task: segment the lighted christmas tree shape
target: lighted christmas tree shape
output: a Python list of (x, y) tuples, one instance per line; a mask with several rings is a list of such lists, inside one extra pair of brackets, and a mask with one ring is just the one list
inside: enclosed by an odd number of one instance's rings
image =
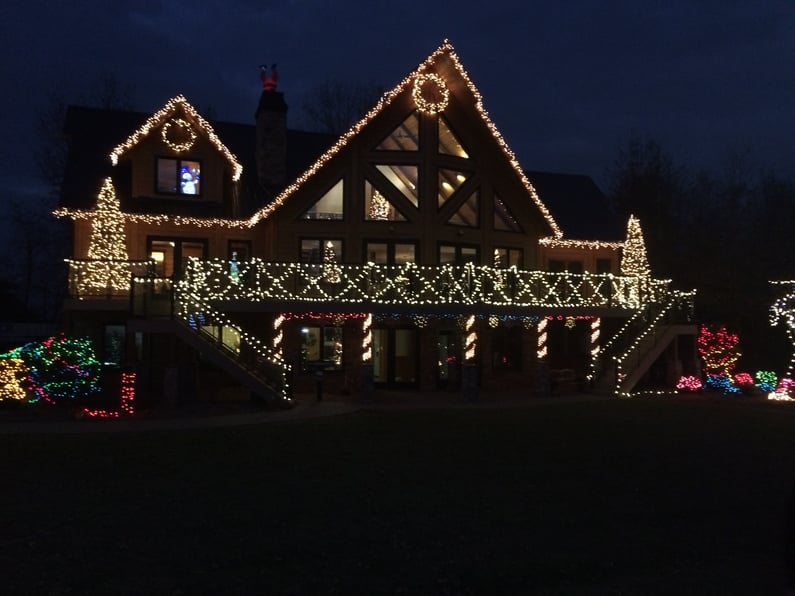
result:
[(131, 271), (126, 243), (125, 222), (111, 179), (107, 177), (98, 196), (92, 220), (91, 234), (89, 243), (87, 271), (83, 281), (87, 287), (106, 290), (125, 291), (129, 289)]
[(330, 283), (339, 283), (341, 279), (341, 273), (338, 266), (333, 244), (330, 240), (326, 244), (324, 251), (323, 268), (323, 276), (324, 280)]
[(24, 387), (29, 371), (24, 361), (20, 358), (8, 357), (4, 357), (0, 359), (0, 402), (5, 401), (20, 401), (26, 399), (26, 392)]
[(646, 298), (651, 274), (647, 256), (645, 243), (639, 219), (631, 215), (628, 222), (627, 237), (624, 245), (620, 269), (623, 276), (633, 277), (637, 278), (637, 282), (631, 291), (630, 302), (637, 304)]
[(389, 220), (389, 203), (383, 195), (377, 190), (375, 190), (370, 203), (368, 219), (373, 220)]

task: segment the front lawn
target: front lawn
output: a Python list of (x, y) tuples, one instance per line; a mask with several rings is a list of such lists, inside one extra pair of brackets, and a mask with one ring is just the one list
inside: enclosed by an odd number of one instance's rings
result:
[(784, 571), (781, 555), (786, 508), (795, 480), (795, 406), (762, 402), (673, 398), (541, 405), (501, 409), (373, 411), (332, 418), (209, 430), (71, 435), (2, 435), (4, 493), (0, 558), (4, 594), (518, 594), (782, 594)]

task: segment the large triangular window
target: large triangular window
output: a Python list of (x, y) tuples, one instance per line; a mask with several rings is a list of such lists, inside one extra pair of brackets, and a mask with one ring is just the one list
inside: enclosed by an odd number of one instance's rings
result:
[(509, 231), (516, 232), (522, 232), (521, 228), (516, 220), (500, 198), (495, 195), (493, 207), (494, 211), (494, 217), (493, 224), (495, 230)]
[(439, 153), (449, 155), (465, 158), (469, 157), (463, 146), (444, 119), (441, 115), (438, 119), (438, 132), (439, 144), (438, 149)]
[(405, 221), (406, 219), (390, 201), (377, 189), (368, 181), (365, 181), (364, 219), (370, 221)]
[(419, 168), (415, 165), (376, 165), (376, 168), (417, 208), (418, 205), (418, 176)]
[(301, 219), (316, 220), (343, 220), (344, 212), (343, 206), (344, 202), (343, 197), (343, 182), (341, 179), (329, 190), (301, 216)]
[(470, 196), (453, 215), (448, 221), (449, 224), (471, 227), (478, 227), (479, 223), (479, 203), (477, 190), (470, 195)]
[(405, 151), (417, 151), (419, 148), (419, 120), (415, 111), (407, 118), (375, 148), (378, 150)]
[(467, 179), (468, 174), (460, 171), (445, 169), (440, 169), (438, 175), (438, 206), (441, 207)]

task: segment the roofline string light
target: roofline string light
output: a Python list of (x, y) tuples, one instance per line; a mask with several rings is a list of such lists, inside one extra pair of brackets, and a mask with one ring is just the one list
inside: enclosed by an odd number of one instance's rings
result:
[(432, 67), (442, 55), (449, 54), (454, 65), (475, 98), (477, 110), (535, 204), (552, 230), (554, 238), (561, 238), (563, 234), (551, 214), (522, 170), (514, 154), (505, 141), (483, 106), (482, 96), (466, 72), (449, 40), (444, 40), (441, 46), (435, 51), (410, 74), (406, 77), (391, 90), (384, 94), (375, 106), (358, 122), (339, 138), (333, 146), (328, 150), (311, 166), (267, 205), (255, 213), (250, 220), (252, 225), (267, 217), (281, 205), (309, 179), (317, 173), (326, 163), (346, 146), (362, 129), (411, 85), (415, 84), (416, 79)]
[[(138, 143), (149, 135), (154, 129), (158, 127), (180, 107), (184, 110), (185, 114), (196, 123), (210, 141), (226, 158), (232, 167), (233, 172), (232, 177), (233, 181), (238, 181), (242, 173), (243, 167), (215, 133), (212, 127), (191, 105), (183, 95), (177, 95), (166, 103), (163, 108), (154, 114), (138, 129), (123, 142), (114, 148), (110, 154), (110, 159), (113, 165), (117, 165), (120, 157)], [(167, 143), (173, 150), (180, 152), (171, 143)]]

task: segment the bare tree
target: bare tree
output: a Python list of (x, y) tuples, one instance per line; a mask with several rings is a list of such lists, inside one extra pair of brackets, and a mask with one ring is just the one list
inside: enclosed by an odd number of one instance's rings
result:
[(79, 103), (83, 105), (107, 109), (132, 110), (132, 86), (122, 82), (113, 73), (102, 73), (84, 94), (70, 102), (62, 92), (52, 92), (45, 103), (36, 114), (35, 127), (39, 144), (34, 153), (34, 157), (42, 181), (46, 184), (51, 195), (55, 197), (59, 193), (66, 163), (67, 145), (63, 130), (67, 107), (71, 103)]
[(367, 84), (337, 80), (326, 80), (309, 90), (303, 102), (303, 112), (310, 127), (318, 131), (336, 135), (343, 134), (375, 105), (383, 94), (383, 88), (375, 84)]

